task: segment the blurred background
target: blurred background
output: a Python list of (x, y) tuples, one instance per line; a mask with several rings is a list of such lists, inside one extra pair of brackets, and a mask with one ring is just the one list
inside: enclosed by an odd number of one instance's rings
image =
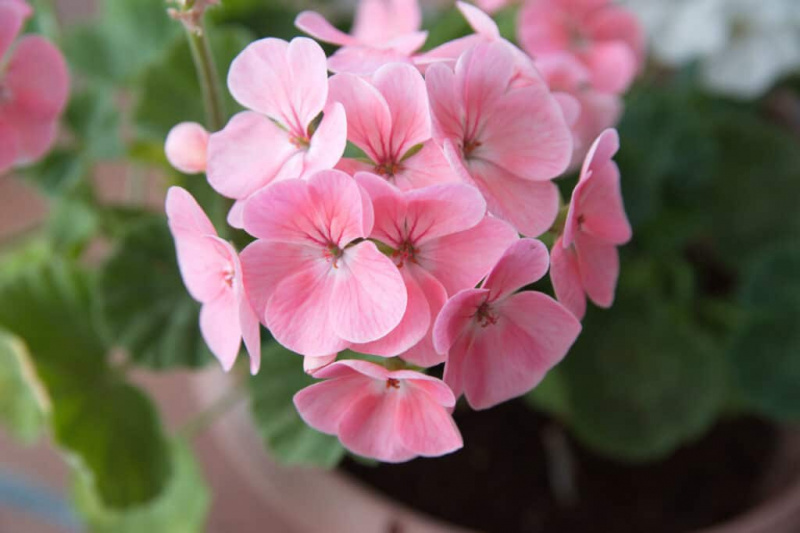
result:
[[(563, 363), (526, 399), (480, 415), (456, 414), (470, 447), (449, 459), (417, 461), (418, 470), (369, 465), (348, 457), (343, 468), (388, 496), (438, 517), (431, 524), (348, 480), (276, 465), (263, 454), (262, 439), (279, 463), (337, 464), (345, 453), (296, 430), (271, 392), (299, 379), (267, 364), (262, 380), (251, 386), (256, 414), (250, 416), (198, 342), (191, 300), (183, 310), (183, 323), (154, 330), (160, 346), (131, 343), (143, 356), (130, 362), (118, 354), (127, 379), (154, 400), (168, 433), (190, 440), (199, 469), (185, 478), (204, 480), (208, 490), (169, 503), (175, 508), (209, 505), (205, 526), (174, 522), (164, 532), (440, 531), (443, 522), (458, 522), (465, 509), (482, 507), (495, 517), (514, 514), (516, 522), (488, 522), (482, 516), (463, 526), (490, 531), (600, 531), (788, 533), (800, 531), (800, 137), (800, 4), (795, 0), (625, 0), (621, 3), (638, 16), (648, 39), (649, 63), (625, 98), (620, 126), (623, 193), (635, 238), (622, 252), (622, 272), (617, 301), (612, 311), (590, 310), (581, 340)], [(31, 30), (49, 35), (65, 50), (71, 69), (73, 95), (58, 148), (39, 165), (0, 177), (0, 254), (23, 252), (12, 267), (22, 271), (40, 255), (41, 234), (62, 253), (90, 265), (115, 259), (113, 272), (139, 280), (122, 296), (113, 323), (122, 333), (140, 303), (134, 293), (158, 292), (163, 301), (187, 301), (173, 264), (170, 278), (150, 269), (150, 255), (116, 253), (114, 230), (144, 213), (160, 213), (166, 185), (186, 179), (167, 167), (162, 141), (175, 122), (204, 118), (190, 56), (180, 25), (168, 18), (161, 0), (40, 0)], [(86, 497), (75, 505), (84, 486), (48, 431), (39, 432), (27, 417), (10, 429), (0, 426), (0, 532), (141, 531), (144, 523), (160, 531), (165, 521), (139, 522), (129, 530), (94, 508), (91, 529), (85, 522)], [(295, 36), (294, 16), (303, 9), (317, 9), (346, 30), (356, 1), (223, 0), (210, 14), (210, 36), (221, 72), (247, 43), (261, 36)], [(467, 34), (470, 28), (448, 0), (422, 1), (430, 46)], [(508, 39), (516, 39), (518, 3), (483, 1)], [(499, 500), (486, 500), (486, 492), (460, 492), (444, 481), (466, 469)], [(147, 440), (134, 423), (120, 428), (120, 440)], [(18, 384), (15, 377), (0, 374), (0, 398)], [(102, 459), (109, 480), (117, 474), (113, 454)], [(514, 470), (536, 480), (519, 490)], [(94, 204), (114, 206), (111, 220), (93, 209)], [(122, 465), (120, 476), (150, 465)], [(450, 501), (439, 501), (431, 494), (452, 491)], [(594, 499), (595, 505), (582, 506), (574, 499)], [(567, 194), (576, 177), (563, 179)], [(111, 408), (110, 420), (125, 417)], [(0, 400), (0, 413), (13, 409)]]

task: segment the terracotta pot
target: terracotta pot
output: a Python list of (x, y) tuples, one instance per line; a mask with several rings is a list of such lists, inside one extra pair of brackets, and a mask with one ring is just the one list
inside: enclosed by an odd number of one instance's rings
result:
[[(264, 500), (264, 505), (280, 511), (284, 520), (298, 533), (394, 533), (468, 533), (466, 529), (438, 521), (386, 498), (343, 473), (307, 468), (289, 468), (278, 465), (268, 457), (253, 425), (246, 405), (241, 405), (219, 419), (210, 430), (211, 438), (244, 480)], [(800, 533), (800, 431), (787, 430), (773, 464), (768, 468), (759, 491), (764, 502), (733, 521), (695, 533)], [(221, 371), (202, 373), (193, 384), (200, 402), (208, 404), (208, 397), (219, 398), (232, 384), (232, 380)]]

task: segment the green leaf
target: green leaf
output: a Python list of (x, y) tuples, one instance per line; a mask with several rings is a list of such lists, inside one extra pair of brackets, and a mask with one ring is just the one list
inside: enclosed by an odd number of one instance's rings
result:
[(75, 265), (52, 258), (45, 264), (28, 270), (13, 278), (4, 278), (0, 284), (0, 325), (23, 339), (30, 349), (38, 375), (52, 401), (51, 420), (56, 441), (69, 455), (74, 463), (84, 466), (91, 472), (103, 500), (108, 506), (123, 507), (148, 501), (161, 491), (170, 470), (159, 422), (151, 404), (141, 392), (123, 382), (120, 376), (106, 364), (107, 347), (93, 325), (93, 287), (90, 277)]
[(298, 35), (304, 35), (294, 25), (295, 18), (300, 8), (290, 2), (279, 0), (225, 0), (220, 8), (209, 9), (209, 18), (217, 24), (222, 25), (241, 25), (257, 36), (267, 36), (289, 40)]
[(559, 367), (555, 367), (547, 374), (542, 382), (538, 386), (523, 397), (526, 404), (535, 409), (539, 409), (547, 412), (561, 419), (568, 417), (570, 410), (568, 390), (562, 372)]
[(733, 341), (729, 355), (733, 364), (735, 382), (744, 403), (760, 413), (782, 420), (800, 420), (800, 322), (800, 246), (795, 242), (775, 248), (750, 266), (740, 292), (740, 301), (747, 314), (744, 326), (739, 330)]
[(210, 501), (210, 493), (188, 446), (181, 442), (173, 442), (171, 448), (172, 474), (162, 493), (153, 501), (123, 510), (112, 509), (104, 505), (96, 490), (90, 475), (79, 468), (76, 472), (74, 494), (76, 505), (88, 523), (89, 529), (92, 533), (139, 533), (143, 532), (164, 533), (196, 533), (203, 531)]
[(121, 135), (120, 124), (120, 111), (114, 100), (114, 94), (110, 87), (101, 88), (101, 85), (93, 85), (73, 94), (70, 100), (65, 117), (67, 123), (76, 137), (82, 152), (92, 160), (100, 160), (117, 158), (123, 155), (124, 151)]
[(164, 0), (105, 0), (101, 5), (101, 16), (99, 20), (77, 28), (68, 35), (65, 44), (67, 58), (72, 68), (85, 75), (105, 81), (118, 82), (129, 81), (135, 77), (146, 67), (159, 59), (167, 47), (182, 34), (181, 25), (166, 14), (167, 6)]
[(81, 183), (88, 174), (90, 167), (87, 160), (80, 152), (70, 149), (56, 149), (51, 152), (42, 160), (35, 164), (22, 170), (22, 175), (42, 189), (47, 194), (51, 196), (57, 196), (74, 189)]
[[(202, 96), (188, 43), (184, 39), (174, 43), (160, 61), (146, 70), (143, 77), (143, 90), (135, 106), (133, 118), (139, 133), (146, 138), (163, 142), (170, 129), (178, 123), (184, 121), (205, 122)], [(210, 28), (208, 33), (221, 79), (225, 79), (231, 62), (254, 38), (250, 32), (242, 28)], [(225, 91), (228, 112), (238, 109), (237, 103)]]
[(0, 422), (17, 438), (25, 443), (33, 443), (38, 437), (46, 421), (46, 415), (49, 408), (49, 399), (37, 377), (27, 348), (20, 339), (0, 329)]
[(100, 228), (100, 218), (93, 205), (82, 198), (76, 198), (71, 195), (60, 199), (53, 207), (48, 222), (48, 234), (53, 244), (54, 249), (68, 256), (77, 257), (97, 234)]
[(173, 240), (163, 216), (153, 216), (132, 225), (102, 268), (99, 285), (99, 305), (100, 317), (109, 338), (126, 349), (131, 359), (141, 365), (156, 369), (179, 367), (199, 367), (212, 360), (199, 331), (198, 319), (200, 306), (191, 298), (183, 284), (178, 267)]
[(329, 468), (335, 467), (344, 455), (344, 450), (335, 437), (320, 433), (306, 425), (297, 412), (292, 401), (294, 394), (303, 388), (314, 383), (314, 379), (304, 373), (302, 357), (287, 350), (274, 341), (264, 345), (260, 373), (250, 380), (253, 416), (258, 430), (270, 452), (271, 456), (282, 463), (313, 465)]
[(576, 344), (559, 368), (567, 390), (569, 411), (566, 421), (582, 441), (599, 452), (625, 461), (645, 461), (660, 458), (707, 429), (719, 412), (726, 387), (725, 369), (717, 351), (708, 338), (685, 318), (685, 312), (644, 299), (638, 291), (620, 290), (614, 309), (606, 312), (592, 307), (585, 320), (583, 331)]

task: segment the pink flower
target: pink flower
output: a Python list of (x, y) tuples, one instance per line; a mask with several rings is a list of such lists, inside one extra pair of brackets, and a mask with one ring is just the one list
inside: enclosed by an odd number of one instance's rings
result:
[(567, 51), (580, 59), (589, 70), (593, 87), (601, 92), (624, 93), (644, 63), (644, 36), (638, 20), (629, 11), (606, 0), (528, 0), (520, 13), (518, 21), (518, 34), (522, 47), (538, 60), (548, 54)]
[(475, 2), (484, 12), (492, 14), (516, 2), (513, 0), (475, 0)]
[(0, 0), (0, 174), (12, 167), (32, 163), (45, 155), (53, 145), (58, 129), (58, 120), (68, 100), (69, 78), (66, 64), (60, 51), (46, 39), (36, 35), (26, 35), (14, 42), (32, 11), (26, 3), (19, 0)]
[(557, 298), (578, 318), (583, 318), (586, 308), (586, 295), (599, 306), (608, 308), (612, 305), (619, 271), (619, 261), (617, 247), (629, 241), (632, 235), (632, 230), (625, 214), (620, 187), (620, 176), (618, 167), (611, 158), (619, 150), (619, 139), (616, 131), (612, 129), (603, 132), (591, 147), (582, 168), (580, 180), (573, 193), (563, 234), (553, 246), (551, 277)]
[(330, 79), (329, 101), (343, 103), (348, 119), (348, 139), (364, 151), (372, 162), (368, 163), (353, 159), (343, 159), (337, 167), (352, 174), (358, 171), (368, 171), (382, 176), (403, 190), (422, 187), (430, 184), (459, 180), (446, 160), (440, 147), (431, 140), (431, 128), (430, 109), (424, 80), (419, 72), (412, 66), (403, 64), (392, 64), (380, 68), (375, 72), (371, 83), (353, 74), (338, 74)]
[(407, 370), (390, 371), (378, 365), (363, 361), (348, 360), (334, 363), (318, 371), (314, 376), (326, 380), (303, 389), (294, 396), (294, 403), (301, 417), (312, 427), (327, 434), (336, 435), (347, 449), (359, 455), (393, 463), (406, 461), (418, 456), (433, 457), (450, 453), (463, 447), (462, 438), (448, 410), (455, 406), (455, 397), (449, 388), (439, 380), (421, 373)]
[(581, 326), (572, 314), (560, 304), (544, 294), (531, 291), (515, 292), (541, 278), (548, 270), (547, 248), (540, 242), (532, 239), (522, 239), (512, 244), (487, 277), (481, 288), (463, 290), (448, 301), (434, 325), (434, 345), (439, 352), (449, 352), (443, 379), (458, 397), (463, 390), (470, 405), (476, 409), (486, 409), (529, 391), (541, 381), (548, 370), (562, 359), (579, 334)]
[(250, 305), (242, 279), (242, 271), (237, 253), (229, 243), (219, 238), (211, 222), (192, 196), (185, 190), (179, 187), (171, 187), (167, 193), (166, 208), (170, 229), (174, 237), (180, 270), (186, 287), (193, 298), (203, 304), (200, 313), (200, 330), (207, 344), (227, 372), (231, 369), (237, 356), (243, 339), (250, 354), (250, 367), (253, 374), (257, 373), (260, 365), (260, 328), (258, 319)]
[[(325, 54), (318, 44), (308, 38), (295, 38), (289, 43), (279, 39), (268, 38), (251, 43), (232, 63), (228, 78), (229, 89), (239, 103), (252, 110), (236, 114), (224, 129), (211, 135), (208, 145), (208, 179), (213, 188), (226, 197), (243, 200), (274, 181), (312, 175), (315, 171), (334, 168), (343, 154), (346, 144), (346, 119), (344, 110), (340, 104), (330, 106), (316, 129), (311, 124), (323, 110), (328, 96), (327, 68)], [(232, 226), (241, 227), (243, 203), (238, 201), (228, 218)]]
[(486, 204), (478, 190), (465, 184), (441, 184), (402, 193), (375, 175), (360, 172), (355, 179), (371, 196), (375, 213), (375, 224), (369, 236), (392, 249), (391, 256), (403, 276), (408, 296), (407, 308), (399, 325), (385, 337), (368, 344), (352, 346), (353, 350), (384, 356), (400, 355), (403, 359), (425, 367), (443, 362), (446, 357), (433, 349), (431, 330), (435, 319), (448, 297), (461, 289), (474, 287), (488, 272), (507, 247), (517, 238), (516, 232), (507, 224), (497, 219), (485, 217)]
[(509, 88), (514, 70), (514, 56), (503, 43), (480, 43), (459, 58), (454, 72), (444, 64), (433, 64), (428, 68), (426, 79), (433, 119), (434, 138), (442, 143), (446, 156), (463, 180), (476, 185), (485, 197), (491, 213), (509, 222), (521, 233), (531, 236), (539, 235), (550, 228), (556, 217), (558, 209), (558, 192), (556, 186), (549, 181), (567, 168), (572, 152), (572, 136), (559, 103), (553, 97), (543, 80), (523, 87)]
[(623, 111), (623, 101), (618, 95), (611, 93), (602, 93), (592, 88), (590, 82), (590, 73), (582, 63), (570, 54), (560, 53), (546, 55), (535, 63), (552, 91), (567, 93), (576, 99), (579, 107), (578, 117), (571, 126), (574, 139), (574, 151), (570, 168), (578, 168), (582, 163), (592, 143), (602, 131), (616, 125)]
[(291, 180), (276, 183), (255, 194), (245, 205), (244, 228), (258, 239), (242, 252), (245, 284), (254, 307), (277, 341), (289, 349), (306, 356), (322, 357), (339, 352), (354, 343), (372, 342), (386, 335), (399, 324), (407, 306), (407, 295), (402, 276), (392, 261), (378, 251), (374, 243), (365, 240), (371, 233), (374, 221), (372, 205), (367, 195), (350, 176), (338, 171), (320, 171), (307, 181)]
[(356, 15), (352, 35), (345, 34), (333, 26), (318, 13), (309, 11), (301, 12), (296, 19), (295, 24), (299, 29), (321, 41), (342, 46), (328, 61), (329, 69), (334, 72), (347, 72), (363, 75), (370, 75), (381, 66), (393, 62), (411, 63), (410, 56), (422, 46), (427, 38), (427, 32), (419, 31), (421, 26), (421, 14), (417, 0), (361, 0)]
[(207, 149), (209, 134), (200, 124), (192, 122), (183, 122), (173, 127), (167, 137), (165, 145), (165, 152), (168, 160), (173, 167), (186, 174), (195, 174), (205, 172), (207, 160)]

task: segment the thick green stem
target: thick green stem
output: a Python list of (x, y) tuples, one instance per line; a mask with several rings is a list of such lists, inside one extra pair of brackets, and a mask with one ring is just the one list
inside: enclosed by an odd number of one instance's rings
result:
[(211, 50), (208, 37), (202, 20), (199, 27), (195, 30), (187, 29), (187, 35), (202, 92), (207, 121), (206, 127), (213, 132), (221, 130), (225, 123), (226, 116), (224, 106), (222, 87)]

